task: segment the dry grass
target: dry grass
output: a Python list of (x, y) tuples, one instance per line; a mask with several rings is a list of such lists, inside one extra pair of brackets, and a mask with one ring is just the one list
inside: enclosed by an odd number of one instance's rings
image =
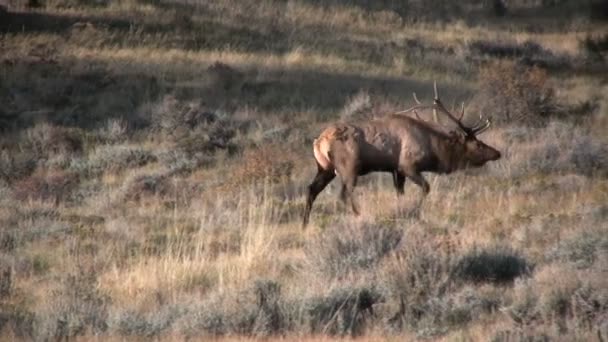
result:
[[(109, 1), (94, 6), (86, 1), (48, 0), (45, 8), (0, 15), (0, 169), (0, 340), (39, 340), (68, 338), (78, 340), (206, 340), (393, 341), (422, 339), (443, 340), (589, 340), (608, 337), (606, 289), (608, 190), (606, 67), (601, 50), (591, 58), (589, 49), (600, 49), (606, 25), (575, 11), (562, 21), (551, 19), (572, 9), (565, 3), (547, 11), (513, 2), (506, 18), (490, 18), (487, 9), (468, 2), (433, 12), (434, 1), (399, 8), (395, 2), (331, 1), (198, 1), (193, 3)], [(407, 182), (406, 195), (397, 200), (389, 175), (363, 176), (355, 192), (363, 214), (355, 218), (337, 200), (340, 183), (336, 180), (318, 197), (307, 231), (299, 229), (306, 185), (316, 172), (310, 148), (313, 138), (329, 120), (370, 118), (411, 105), (410, 92), (429, 100), (433, 79), (438, 81), (444, 101), (474, 100), (468, 111), (474, 116), (479, 109), (498, 120), (482, 139), (501, 150), (504, 158), (479, 170), (427, 177), (432, 187), (419, 212), (412, 210), (421, 195), (417, 186)]]

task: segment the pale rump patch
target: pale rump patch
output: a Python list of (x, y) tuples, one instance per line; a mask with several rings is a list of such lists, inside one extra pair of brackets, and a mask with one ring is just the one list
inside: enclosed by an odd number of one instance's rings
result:
[(329, 148), (329, 144), (327, 140), (322, 137), (314, 140), (313, 149), (314, 156), (316, 160), (321, 167), (326, 170), (332, 168), (331, 162), (328, 155)]

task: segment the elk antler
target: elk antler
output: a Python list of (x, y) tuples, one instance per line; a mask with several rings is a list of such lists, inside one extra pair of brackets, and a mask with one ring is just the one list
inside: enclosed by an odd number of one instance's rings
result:
[(419, 116), (417, 110), (428, 109), (433, 109), (434, 122), (440, 123), (437, 113), (438, 110), (443, 113), (452, 121), (467, 135), (476, 135), (486, 130), (492, 124), (488, 118), (482, 124), (483, 118), (480, 113), (480, 118), (476, 124), (471, 127), (465, 126), (462, 122), (465, 112), (465, 105), (463, 101), (461, 111), (457, 117), (445, 108), (439, 97), (436, 82), (434, 82), (434, 99), (433, 104), (429, 105), (422, 104), (418, 99), (415, 92), (412, 94), (416, 105), (406, 110), (397, 112), (394, 114), (401, 114), (413, 112), (419, 120), (423, 120)]
[(464, 116), (464, 102), (462, 105), (462, 109), (458, 119), (449, 111), (445, 108), (439, 98), (436, 85), (436, 82), (434, 82), (435, 97), (434, 102), (434, 106), (442, 112), (462, 130), (465, 134), (474, 136), (484, 131), (489, 127), (491, 123), (489, 119), (486, 119), (482, 125), (483, 118), (480, 113), (480, 118), (476, 124), (471, 127), (465, 126), (461, 121)]
[(434, 104), (430, 105), (426, 105), (421, 103), (418, 99), (415, 92), (412, 93), (413, 97), (413, 98), (416, 103), (416, 105), (408, 109), (401, 111), (395, 112), (395, 114), (403, 114), (413, 112), (419, 120), (424, 121), (418, 114), (417, 110), (430, 109), (432, 108), (434, 112), (434, 117), (435, 121), (439, 123), (436, 116), (435, 110), (435, 106)]

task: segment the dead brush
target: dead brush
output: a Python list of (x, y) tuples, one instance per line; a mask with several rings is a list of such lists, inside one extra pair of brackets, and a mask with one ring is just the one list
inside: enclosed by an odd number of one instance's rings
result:
[(56, 203), (69, 199), (71, 193), (79, 183), (79, 178), (77, 174), (60, 170), (39, 170), (32, 175), (15, 183), (13, 187), (13, 194), (16, 199), (23, 201), (32, 199), (39, 200), (50, 200)]
[(510, 61), (499, 61), (490, 64), (480, 70), (479, 77), (479, 87), (480, 91), (475, 102), (479, 104), (481, 112), (491, 112), (496, 122), (501, 123), (517, 123), (539, 125), (543, 123), (545, 119), (560, 112), (559, 106), (554, 97), (554, 89), (550, 83), (547, 72), (543, 69), (536, 67), (525, 67)]
[(34, 152), (38, 157), (45, 157), (52, 154), (69, 153), (77, 153), (82, 151), (83, 147), (83, 142), (77, 130), (53, 125), (47, 123), (43, 123), (27, 130), (24, 135), (25, 146)]
[[(232, 173), (220, 187), (220, 191), (225, 192), (231, 192), (240, 189), (245, 185), (249, 185), (265, 181), (275, 184), (290, 177), (294, 169), (295, 161), (297, 157), (295, 154), (284, 147), (275, 145), (267, 145), (254, 149), (245, 151), (239, 163), (233, 169)], [(281, 160), (277, 160), (277, 156), (281, 156)]]

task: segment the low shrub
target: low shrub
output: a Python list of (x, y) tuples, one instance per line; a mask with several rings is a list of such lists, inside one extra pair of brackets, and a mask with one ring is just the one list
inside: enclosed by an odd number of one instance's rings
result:
[(31, 153), (14, 153), (7, 150), (2, 150), (0, 153), (0, 179), (7, 182), (13, 182), (28, 176), (34, 171), (37, 165), (37, 158), (35, 154)]
[(127, 145), (103, 145), (95, 148), (88, 156), (88, 158), (78, 158), (71, 161), (70, 169), (76, 172), (90, 175), (97, 176), (105, 172), (118, 172), (143, 166), (157, 161), (156, 155), (151, 151), (138, 147)]
[(591, 267), (595, 262), (603, 257), (608, 257), (608, 237), (603, 229), (594, 229), (584, 230), (580, 233), (568, 239), (562, 240), (555, 246), (548, 251), (547, 258), (551, 261), (558, 261), (570, 263), (576, 267), (581, 269)]
[(451, 285), (450, 273), (453, 268), (453, 263), (450, 250), (437, 247), (432, 236), (411, 231), (407, 231), (399, 248), (385, 262), (382, 271), (384, 282), (390, 297), (390, 302), (400, 303), (393, 313), (386, 322), (390, 330), (399, 331), (410, 329), (417, 331), (422, 335), (434, 335), (440, 331), (445, 316), (437, 316), (439, 309), (450, 301), (446, 296)]
[(160, 173), (152, 173), (136, 174), (127, 178), (121, 190), (121, 199), (129, 201), (138, 201), (151, 196), (163, 196), (169, 193), (172, 189), (168, 175), (162, 172)]
[(327, 294), (323, 296), (308, 298), (303, 300), (302, 305), (304, 313), (303, 321), (308, 324), (312, 333), (318, 333), (336, 335), (346, 335), (357, 336), (363, 334), (365, 327), (366, 317), (373, 315), (373, 305), (381, 301), (383, 297), (378, 290), (372, 287), (343, 286), (332, 290)]
[(64, 154), (77, 153), (82, 151), (83, 147), (83, 143), (81, 133), (75, 129), (71, 129), (46, 123), (42, 123), (30, 128), (23, 133), (23, 141), (26, 149), (33, 151), (39, 158), (45, 158), (50, 155), (59, 153)]
[(75, 173), (58, 170), (51, 170), (47, 171), (39, 171), (28, 177), (13, 184), (13, 194), (15, 198), (22, 201), (31, 199), (42, 200), (51, 200), (55, 202), (60, 202), (69, 199), (72, 191), (76, 188), (79, 183), (79, 177)]
[(330, 278), (341, 277), (353, 273), (371, 269), (375, 266), (389, 253), (397, 248), (403, 236), (403, 232), (396, 228), (371, 224), (356, 225), (352, 224), (340, 224), (326, 230), (307, 245), (307, 254), (312, 270)]
[(480, 111), (486, 113), (499, 123), (519, 123), (537, 125), (544, 123), (546, 118), (559, 113), (559, 106), (554, 97), (554, 89), (550, 84), (546, 71), (537, 67), (522, 66), (510, 61), (500, 61), (491, 63), (479, 71), (479, 92), (474, 100)]
[(61, 287), (50, 294), (49, 306), (36, 313), (36, 334), (38, 339), (48, 339), (53, 338), (66, 339), (88, 333), (99, 334), (107, 331), (108, 312), (107, 310), (109, 299), (98, 291), (97, 279), (92, 271), (79, 270), (75, 273), (67, 275), (61, 282)]
[(360, 119), (367, 119), (371, 118), (370, 116), (373, 104), (369, 93), (361, 90), (350, 98), (348, 98), (340, 115), (342, 120), (346, 121)]
[(608, 169), (608, 147), (599, 139), (593, 136), (581, 127), (559, 121), (551, 121), (542, 129), (526, 127), (514, 127), (504, 131), (508, 149), (505, 154), (509, 161), (509, 166), (513, 173), (520, 174), (535, 172), (551, 173), (556, 172), (571, 172), (587, 176), (604, 175)]

